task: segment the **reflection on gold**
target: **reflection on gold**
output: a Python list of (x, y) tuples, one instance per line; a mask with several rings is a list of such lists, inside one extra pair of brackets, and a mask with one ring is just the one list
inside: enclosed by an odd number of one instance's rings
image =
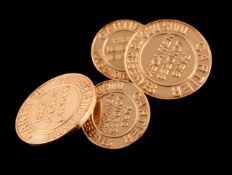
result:
[(101, 100), (98, 100), (94, 109), (93, 116), (94, 123), (97, 125), (101, 124), (100, 123), (101, 118), (99, 117), (101, 117), (102, 109), (102, 104)]

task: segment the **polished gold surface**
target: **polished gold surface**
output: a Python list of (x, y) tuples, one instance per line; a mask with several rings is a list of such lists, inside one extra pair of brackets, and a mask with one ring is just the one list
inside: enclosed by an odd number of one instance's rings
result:
[[(54, 78), (48, 81), (36, 89), (25, 101), (22, 105), (17, 115), (15, 125), (16, 132), (20, 139), (29, 144), (41, 144), (53, 141), (61, 137), (73, 129), (82, 127), (87, 138), (93, 143), (101, 147), (109, 149), (114, 149), (123, 148), (135, 142), (143, 135), (147, 128), (150, 120), (150, 108), (148, 100), (143, 92), (151, 96), (162, 99), (178, 99), (189, 95), (193, 93), (203, 86), (209, 76), (212, 64), (212, 57), (209, 45), (202, 35), (194, 28), (188, 24), (177, 20), (164, 19), (155, 21), (144, 25), (132, 20), (119, 20), (111, 22), (102, 28), (96, 35), (93, 41), (91, 49), (91, 54), (94, 65), (104, 75), (112, 80), (105, 81), (99, 84), (95, 87), (90, 79), (84, 75), (75, 73), (65, 74)], [(125, 80), (132, 80), (133, 84)]]
[(125, 49), (131, 37), (131, 36), (143, 25), (138, 22), (131, 20), (117, 20), (108, 24), (101, 29), (96, 35), (93, 41), (91, 50), (91, 54), (93, 62), (95, 66), (98, 70), (100, 72), (110, 79), (114, 79), (129, 80), (129, 79), (126, 73), (124, 65), (124, 57)]
[(204, 84), (208, 77), (211, 69), (212, 61), (211, 51), (207, 42), (201, 34), (193, 27), (183, 22), (175, 20), (164, 20), (155, 21), (141, 27), (132, 37), (127, 46), (125, 56), (125, 65), (126, 71), (131, 80), (147, 94), (160, 99), (175, 99), (187, 96), (195, 92)]
[(146, 130), (148, 126), (150, 118), (150, 107), (147, 99), (144, 93), (138, 88), (131, 83), (126, 81), (118, 80), (108, 80), (96, 85), (97, 103), (93, 113), (91, 116), (83, 126), (84, 132), (89, 140), (93, 143), (101, 147), (111, 149), (123, 148), (131, 144), (140, 138)]
[(57, 139), (61, 137), (68, 132), (74, 128), (80, 128), (86, 121), (91, 114), (95, 105), (96, 101), (95, 87), (89, 78), (83, 75), (74, 73), (69, 73), (71, 74), (66, 74), (56, 77), (45, 83), (36, 89), (25, 101), (21, 107), (17, 115), (15, 125), (18, 136), (25, 142), (31, 144), (41, 144), (49, 142)]

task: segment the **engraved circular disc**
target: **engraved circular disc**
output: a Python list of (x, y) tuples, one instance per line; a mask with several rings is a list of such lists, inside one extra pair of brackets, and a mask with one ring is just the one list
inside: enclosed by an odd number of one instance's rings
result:
[(127, 46), (125, 53), (125, 69), (130, 79), (147, 94), (160, 99), (175, 99), (187, 96), (195, 92), (204, 84), (208, 77), (212, 66), (212, 55), (208, 43), (198, 31), (190, 25), (180, 21), (163, 19), (165, 20), (161, 20), (155, 21), (141, 27), (131, 38)]
[(83, 130), (88, 139), (93, 143), (101, 147), (106, 148), (113, 149), (122, 148), (127, 146), (131, 144), (137, 140), (143, 135), (147, 128), (149, 123), (150, 117), (150, 110), (149, 103), (144, 93), (138, 88), (131, 83), (126, 81), (120, 80), (108, 80), (96, 85), (97, 102), (93, 113), (91, 116), (83, 126)]
[(131, 20), (116, 20), (104, 26), (96, 35), (93, 41), (91, 49), (91, 56), (94, 64), (98, 71), (105, 75), (107, 77), (111, 79), (114, 79), (129, 80), (129, 78), (126, 73), (124, 65), (124, 61), (125, 49), (131, 37), (142, 25), (141, 23)]
[(61, 137), (67, 133), (71, 130), (75, 128), (80, 128), (86, 121), (91, 114), (94, 108), (96, 101), (95, 87), (90, 79), (82, 74), (71, 73), (69, 74), (65, 74), (54, 78), (48, 81), (36, 89), (25, 101), (21, 107), (17, 115), (15, 125), (16, 131), (20, 139), (27, 143), (32, 144), (41, 144), (49, 142), (57, 139)]

